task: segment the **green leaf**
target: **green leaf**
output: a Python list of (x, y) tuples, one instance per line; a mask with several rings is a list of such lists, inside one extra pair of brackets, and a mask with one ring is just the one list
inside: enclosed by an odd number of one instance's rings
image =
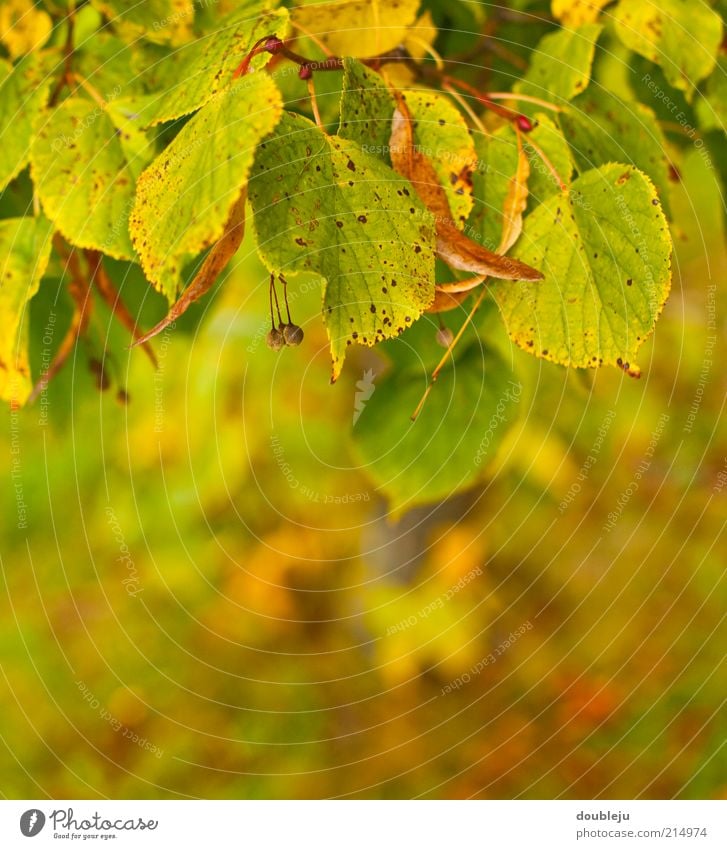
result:
[(194, 0), (147, 0), (129, 3), (128, 0), (91, 0), (92, 5), (107, 17), (115, 30), (128, 41), (143, 37), (155, 42), (177, 45), (189, 40), (192, 34), (192, 26), (194, 19)]
[(49, 54), (32, 54), (19, 62), (14, 68), (4, 61), (0, 61), (0, 192), (4, 189), (28, 163), (34, 122), (45, 106), (48, 99), (52, 78), (48, 75), (57, 58)]
[[(488, 136), (476, 135), (477, 165), (473, 176), (475, 208), (467, 225), (481, 235), (481, 242), (493, 251), (500, 242), (503, 229), (503, 208), (510, 186), (510, 182), (516, 170), (518, 157), (516, 132), (509, 123)], [(531, 132), (522, 136), (522, 143), (530, 164), (529, 191), (527, 210), (531, 212), (543, 201), (560, 191), (559, 183), (529, 141), (538, 146), (566, 184), (570, 181), (573, 165), (569, 146), (561, 131), (549, 116), (538, 112), (535, 116), (537, 124)]]
[(624, 101), (601, 87), (593, 87), (574, 100), (561, 116), (561, 122), (574, 153), (578, 168), (582, 172), (609, 162), (627, 162), (634, 165), (648, 175), (655, 184), (666, 208), (669, 191), (669, 168), (666, 152), (666, 140), (652, 110), (640, 103)]
[(334, 381), (340, 373), (347, 347), (355, 342), (370, 346), (383, 339), (394, 337), (418, 318), (434, 297), (434, 231), (432, 217), (420, 202), (409, 182), (348, 140), (327, 136), (304, 117), (286, 113), (275, 134), (260, 147), (250, 188), (250, 199), (253, 207), (260, 254), (269, 269), (286, 273), (310, 271), (324, 278), (323, 312), (331, 343)]
[(515, 87), (516, 92), (552, 100), (557, 103), (562, 100), (568, 101), (586, 89), (590, 80), (591, 69), (595, 53), (595, 45), (603, 29), (600, 24), (587, 24), (577, 29), (561, 29), (543, 37), (534, 51), (530, 66), (525, 76)]
[(258, 73), (243, 78), (233, 87), (206, 105), (190, 120), (166, 149), (138, 178), (136, 199), (130, 219), (131, 234), (146, 276), (172, 302), (178, 291), (180, 269), (185, 261), (211, 245), (221, 237), (231, 210), (244, 188), (259, 141), (275, 127), (283, 111), (279, 90), (267, 74)]
[(722, 39), (722, 22), (718, 14), (710, 8), (704, 0), (622, 0), (613, 12), (616, 33), (626, 46), (660, 66), (668, 82), (676, 88), (685, 91), (689, 99), (697, 83), (711, 73), (714, 68)]
[[(233, 73), (256, 41), (267, 34), (284, 38), (288, 28), (288, 15), (286, 10), (269, 10), (270, 0), (243, 0), (238, 9), (221, 20), (214, 33), (182, 46), (157, 61), (144, 75), (154, 87), (155, 93), (143, 96), (136, 95), (120, 98), (116, 105), (118, 109), (125, 109), (129, 117), (137, 121), (140, 127), (150, 126), (175, 119), (194, 112), (233, 84)], [(254, 70), (259, 70), (271, 57), (265, 53), (254, 58), (250, 66)]]
[(338, 133), (340, 137), (356, 142), (368, 153), (378, 158), (386, 164), (390, 164), (389, 149), (392, 119), (396, 104), (394, 98), (379, 74), (352, 58), (346, 57), (343, 62), (344, 66), (343, 82), (340, 105), (340, 122)]
[(101, 108), (89, 101), (74, 97), (66, 100), (42, 118), (31, 149), (31, 174), (45, 213), (67, 240), (78, 247), (94, 249), (119, 259), (132, 259), (135, 255), (128, 232), (128, 219), (134, 196), (134, 177), (115, 127)]
[(51, 248), (52, 228), (46, 219), (29, 217), (0, 220), (0, 322), (2, 329), (0, 336), (0, 398), (19, 406), (25, 402), (32, 388), (28, 354), (28, 318), (26, 306), (39, 287), (40, 281), (47, 267)]
[(700, 126), (704, 131), (715, 130), (727, 131), (727, 58), (720, 57), (717, 67), (705, 83), (703, 95), (696, 103), (695, 107)]
[(587, 172), (575, 181), (568, 195), (552, 197), (527, 218), (517, 252), (520, 259), (541, 270), (546, 278), (538, 284), (492, 282), (492, 288), (511, 338), (526, 351), (557, 363), (578, 367), (595, 367), (604, 363), (619, 366), (634, 376), (640, 374), (634, 358), (643, 341), (652, 331), (669, 293), (671, 243), (667, 223), (651, 180), (633, 166), (612, 163)]
[(396, 513), (423, 503), (439, 501), (475, 484), (517, 417), (522, 388), (508, 364), (493, 353), (484, 351), (474, 344), (456, 363), (444, 369), (416, 421), (409, 419), (426, 387), (426, 379), (409, 372), (397, 371), (379, 380), (374, 377), (374, 391), (362, 410), (354, 429), (354, 444), (362, 462)]

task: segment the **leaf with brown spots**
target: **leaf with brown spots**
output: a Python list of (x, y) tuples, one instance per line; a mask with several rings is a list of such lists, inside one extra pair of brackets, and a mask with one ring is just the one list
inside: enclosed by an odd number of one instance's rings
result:
[(551, 361), (580, 368), (612, 364), (637, 377), (640, 371), (635, 362), (635, 354), (652, 331), (670, 290), (670, 257), (672, 247), (668, 227), (653, 184), (647, 176), (631, 166), (613, 163), (585, 172), (574, 182), (567, 196), (554, 195), (527, 217), (518, 249), (520, 256), (544, 272), (544, 281), (535, 288), (519, 283), (491, 287), (511, 338), (526, 351)]
[(139, 177), (135, 202), (130, 218), (131, 234), (146, 276), (172, 303), (176, 298), (182, 266), (188, 260), (215, 243), (222, 237), (233, 207), (243, 191), (259, 141), (274, 128), (282, 113), (281, 94), (272, 79), (264, 72), (242, 79), (239, 88), (233, 88), (206, 105), (189, 121), (166, 149)]
[(454, 269), (510, 280), (538, 280), (543, 277), (539, 272), (517, 260), (497, 254), (470, 239), (456, 228), (452, 218), (446, 194), (429, 159), (414, 144), (411, 116), (403, 98), (399, 97), (392, 125), (392, 133), (390, 143), (392, 163), (396, 171), (409, 179), (422, 200), (435, 217), (437, 237), (437, 254)]
[(135, 259), (135, 254), (128, 231), (128, 217), (134, 198), (135, 181), (133, 168), (116, 129), (106, 113), (98, 106), (79, 97), (70, 97), (43, 116), (31, 148), (31, 174), (45, 213), (64, 237), (75, 246), (99, 251), (117, 259)]
[(286, 274), (309, 271), (324, 278), (323, 313), (331, 344), (334, 381), (341, 370), (347, 347), (355, 343), (369, 346), (397, 335), (414, 322), (430, 304), (434, 296), (434, 228), (432, 218), (408, 182), (351, 141), (327, 135), (303, 117), (287, 112), (273, 135), (259, 147), (249, 189), (260, 255), (270, 270)]

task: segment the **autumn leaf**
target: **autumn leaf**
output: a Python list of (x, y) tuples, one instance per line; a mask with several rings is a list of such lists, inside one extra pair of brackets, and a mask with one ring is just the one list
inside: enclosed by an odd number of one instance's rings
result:
[(528, 201), (528, 179), (530, 172), (530, 163), (523, 149), (521, 131), (516, 128), (517, 142), (517, 163), (515, 173), (510, 179), (510, 184), (503, 208), (503, 230), (498, 252), (505, 253), (513, 246), (521, 234), (523, 225), (523, 215)]
[(472, 240), (458, 230), (452, 218), (446, 194), (430, 161), (414, 144), (411, 116), (404, 100), (399, 95), (393, 120), (390, 144), (392, 164), (395, 170), (410, 180), (420, 198), (434, 215), (437, 235), (437, 254), (453, 268), (461, 270), (508, 280), (538, 280), (543, 277), (539, 272), (517, 260), (499, 255)]
[(217, 243), (213, 246), (191, 284), (186, 288), (181, 296), (169, 311), (166, 317), (146, 333), (137, 337), (131, 347), (143, 345), (160, 333), (184, 314), (191, 304), (203, 296), (212, 286), (239, 248), (244, 234), (245, 208), (247, 194), (244, 190), (240, 197), (233, 207), (222, 236)]

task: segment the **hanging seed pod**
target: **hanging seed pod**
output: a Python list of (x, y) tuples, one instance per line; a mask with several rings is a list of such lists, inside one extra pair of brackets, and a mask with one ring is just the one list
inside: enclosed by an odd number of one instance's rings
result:
[(292, 346), (294, 347), (300, 345), (304, 338), (304, 333), (301, 327), (293, 323), (289, 323), (283, 326), (283, 334), (285, 342), (288, 346)]
[(285, 346), (286, 342), (283, 332), (276, 328), (272, 328), (268, 333), (266, 337), (266, 343), (269, 348), (274, 351), (279, 351)]

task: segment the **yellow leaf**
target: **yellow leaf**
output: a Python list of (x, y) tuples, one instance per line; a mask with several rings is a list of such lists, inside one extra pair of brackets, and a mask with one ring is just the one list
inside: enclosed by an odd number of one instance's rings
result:
[(302, 34), (314, 36), (334, 54), (341, 56), (366, 57), (378, 55), (394, 48), (404, 41), (407, 29), (415, 20), (420, 0), (392, 0), (386, 3), (379, 0), (337, 0), (332, 2), (304, 5), (293, 10), (292, 21)]
[(587, 23), (592, 23), (596, 21), (601, 10), (611, 0), (552, 0), (551, 9), (553, 16), (559, 20), (565, 26), (575, 28)]
[(0, 5), (0, 39), (13, 59), (17, 58), (43, 46), (47, 40), (52, 30), (52, 22), (50, 16), (44, 11), (37, 8), (31, 0), (7, 0)]
[(530, 172), (529, 160), (523, 149), (521, 134), (517, 129), (518, 158), (515, 175), (510, 179), (510, 185), (503, 209), (503, 229), (501, 241), (498, 252), (505, 253), (513, 246), (521, 234), (523, 225), (523, 213), (527, 205), (528, 193), (528, 180)]
[(31, 390), (31, 382), (27, 346), (28, 324), (28, 302), (37, 291), (42, 277), (46, 269), (50, 253), (52, 228), (45, 218), (22, 218), (6, 219), (0, 222), (0, 320), (3, 330), (0, 340), (0, 397), (19, 407), (25, 402)]

